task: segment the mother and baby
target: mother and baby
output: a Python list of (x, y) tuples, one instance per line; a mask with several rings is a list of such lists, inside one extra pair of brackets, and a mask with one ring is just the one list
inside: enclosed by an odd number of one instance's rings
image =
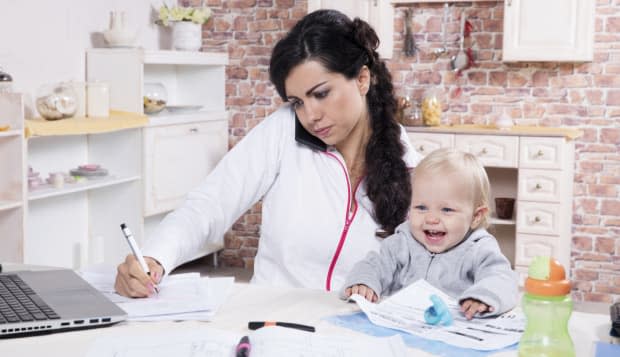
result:
[(258, 125), (226, 155), (201, 185), (189, 193), (184, 204), (166, 217), (145, 244), (143, 251), (151, 273), (147, 275), (132, 254), (119, 266), (114, 288), (123, 296), (144, 297), (154, 293), (154, 286), (168, 273), (194, 256), (194, 252), (207, 243), (220, 241), (232, 224), (249, 208), (262, 199), (261, 235), (254, 265), (253, 283), (340, 291), (342, 299), (356, 293), (374, 302), (422, 278), (457, 299), (466, 318), (501, 314), (515, 306), (517, 299), (517, 278), (493, 236), (485, 230), (489, 213), (489, 183), (485, 170), (473, 155), (449, 149), (437, 150), (423, 159), (411, 148), (405, 131), (395, 120), (396, 103), (390, 73), (376, 51), (379, 41), (371, 26), (359, 19), (352, 20), (335, 10), (319, 10), (304, 16), (273, 49), (269, 70), (271, 80), (285, 104)]

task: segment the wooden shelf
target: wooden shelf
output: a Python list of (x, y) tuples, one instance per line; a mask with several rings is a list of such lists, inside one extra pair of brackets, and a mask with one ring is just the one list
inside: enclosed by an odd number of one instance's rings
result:
[(117, 177), (112, 176), (103, 178), (74, 183), (67, 183), (61, 188), (55, 188), (48, 184), (43, 185), (36, 189), (29, 192), (28, 199), (30, 201), (53, 197), (102, 188), (129, 182), (140, 180), (142, 176), (136, 175), (137, 176)]
[(22, 132), (22, 130), (9, 130), (7, 131), (0, 131), (0, 137), (6, 137), (21, 136)]
[(106, 118), (94, 118), (76, 117), (51, 121), (40, 118), (25, 120), (26, 134), (26, 138), (40, 136), (77, 135), (91, 134), (109, 132), (126, 129), (137, 128), (145, 126), (148, 122), (148, 117), (142, 114), (136, 113), (117, 111), (111, 111), (110, 117)]

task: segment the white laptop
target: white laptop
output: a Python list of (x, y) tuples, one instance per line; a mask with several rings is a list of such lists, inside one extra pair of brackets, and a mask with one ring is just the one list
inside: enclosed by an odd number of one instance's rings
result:
[(72, 270), (62, 269), (60, 270), (28, 271), (17, 271), (0, 273), (0, 338), (14, 337), (107, 326), (117, 323), (126, 319), (127, 315), (123, 310), (109, 300)]

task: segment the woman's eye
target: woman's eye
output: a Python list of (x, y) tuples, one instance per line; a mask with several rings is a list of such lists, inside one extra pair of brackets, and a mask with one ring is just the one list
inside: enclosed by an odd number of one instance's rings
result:
[(295, 110), (299, 108), (303, 103), (301, 101), (297, 100), (293, 100), (291, 101), (290, 102), (290, 103), (293, 109)]
[(314, 97), (318, 99), (320, 99), (324, 98), (329, 94), (329, 90), (325, 90), (323, 91), (318, 91), (314, 93)]

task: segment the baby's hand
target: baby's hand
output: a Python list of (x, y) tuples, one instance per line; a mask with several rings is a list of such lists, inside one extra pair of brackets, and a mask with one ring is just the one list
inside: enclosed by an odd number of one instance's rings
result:
[(362, 284), (357, 284), (359, 285), (354, 285), (346, 289), (345, 292), (347, 298), (354, 294), (358, 294), (365, 297), (367, 300), (374, 303), (378, 300), (378, 296), (377, 295), (372, 289), (367, 286)]
[(465, 316), (468, 320), (472, 319), (476, 313), (493, 312), (493, 308), (478, 300), (474, 299), (466, 299), (461, 302), (461, 312), (463, 312)]

